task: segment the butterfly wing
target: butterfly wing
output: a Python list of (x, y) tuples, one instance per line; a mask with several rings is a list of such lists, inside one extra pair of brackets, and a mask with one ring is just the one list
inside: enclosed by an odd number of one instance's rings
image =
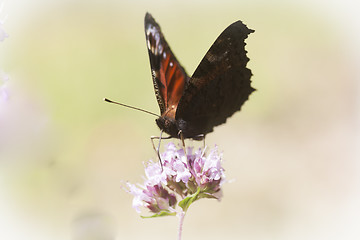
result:
[(247, 63), (249, 59), (246, 55), (245, 44), (245, 40), (250, 33), (255, 31), (247, 28), (241, 21), (237, 21), (224, 30), (216, 40), (204, 57), (185, 87), (184, 94), (179, 103), (175, 118), (178, 120), (182, 119), (186, 122), (190, 132), (190, 137), (199, 134), (205, 134), (211, 132), (214, 126), (222, 124), (235, 112), (239, 110), (248, 97), (255, 89), (252, 88), (250, 79), (252, 75), (251, 70), (246, 67)]
[(162, 116), (166, 115), (168, 117), (175, 118), (176, 109), (184, 91), (185, 85), (189, 78), (184, 69), (177, 60), (166, 41), (161, 31), (160, 26), (156, 23), (151, 14), (147, 13), (145, 17), (145, 30), (146, 40), (150, 61), (153, 81), (155, 92)]

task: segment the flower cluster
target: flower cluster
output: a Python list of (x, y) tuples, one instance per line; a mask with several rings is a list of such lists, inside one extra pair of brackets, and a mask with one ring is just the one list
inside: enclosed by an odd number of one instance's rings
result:
[(134, 195), (133, 206), (140, 213), (140, 207), (146, 207), (157, 216), (176, 215), (176, 203), (180, 200), (179, 205), (185, 213), (187, 209), (194, 201), (203, 198), (214, 198), (220, 200), (222, 195), (221, 192), (221, 186), (225, 179), (224, 170), (221, 166), (221, 160), (222, 156), (218, 151), (217, 147), (211, 150), (209, 154), (206, 154), (206, 148), (195, 151), (190, 147), (187, 148), (185, 153), (182, 147), (177, 148), (174, 143), (169, 143), (166, 150), (161, 156), (161, 161), (162, 165), (158, 162), (151, 161), (146, 164), (145, 169), (145, 181), (143, 185), (135, 185), (128, 183), (127, 185), (130, 193)]

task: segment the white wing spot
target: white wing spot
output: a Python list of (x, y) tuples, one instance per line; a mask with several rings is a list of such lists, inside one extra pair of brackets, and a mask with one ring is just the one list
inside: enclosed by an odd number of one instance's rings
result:
[(173, 67), (173, 63), (171, 62), (169, 63), (170, 67)]
[[(163, 46), (161, 43), (161, 38), (160, 34), (157, 30), (155, 26), (151, 25), (146, 29), (146, 34), (148, 38), (147, 42), (148, 50), (149, 48), (154, 55), (158, 55), (163, 53)], [(154, 39), (155, 41), (155, 46), (152, 46), (150, 39)]]
[(151, 49), (151, 44), (149, 38), (147, 40), (147, 45), (148, 49)]
[(163, 48), (162, 44), (159, 44), (158, 49), (158, 53), (161, 54), (163, 53)]
[(167, 55), (166, 56), (166, 52), (163, 52), (163, 58), (165, 59)]

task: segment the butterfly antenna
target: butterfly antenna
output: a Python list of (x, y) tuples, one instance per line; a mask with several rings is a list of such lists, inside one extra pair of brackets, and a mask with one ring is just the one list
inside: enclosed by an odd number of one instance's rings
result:
[(110, 100), (106, 98), (104, 98), (104, 101), (115, 104), (129, 108), (140, 111), (153, 115), (158, 117), (162, 117), (159, 115), (146, 110), (139, 108), (138, 108), (124, 104)]

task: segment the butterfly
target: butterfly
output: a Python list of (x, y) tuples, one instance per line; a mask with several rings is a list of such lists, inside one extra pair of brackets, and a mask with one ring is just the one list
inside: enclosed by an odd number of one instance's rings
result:
[(171, 50), (162, 33), (160, 27), (149, 13), (146, 13), (144, 22), (146, 41), (149, 57), (154, 88), (157, 101), (160, 109), (161, 116), (155, 120), (159, 128), (171, 137), (184, 139), (187, 138), (198, 139), (213, 131), (215, 126), (225, 123), (228, 117), (232, 116), (235, 112), (240, 110), (241, 107), (255, 89), (251, 87), (251, 83), (250, 79), (252, 75), (251, 70), (246, 66), (249, 59), (246, 55), (245, 44), (244, 40), (255, 30), (248, 29), (241, 21), (236, 21), (225, 29), (216, 40), (210, 48), (190, 78), (185, 70), (180, 64)]

